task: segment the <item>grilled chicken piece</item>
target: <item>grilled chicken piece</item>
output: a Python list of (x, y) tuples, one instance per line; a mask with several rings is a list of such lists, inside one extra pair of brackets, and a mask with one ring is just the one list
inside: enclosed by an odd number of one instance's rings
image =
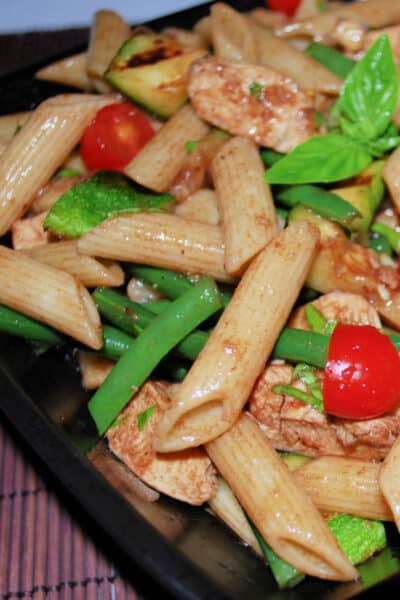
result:
[(15, 220), (11, 228), (12, 236), (12, 244), (14, 249), (18, 250), (26, 249), (49, 243), (49, 233), (44, 230), (43, 224), (47, 214), (47, 210), (34, 216)]
[(387, 454), (400, 432), (400, 409), (390, 415), (370, 420), (356, 421), (336, 418), (320, 412), (305, 403), (290, 396), (273, 393), (272, 388), (276, 385), (290, 383), (293, 368), (285, 363), (276, 361), (268, 366), (258, 381), (249, 399), (249, 410), (259, 423), (266, 436), (277, 449), (296, 452), (311, 456), (334, 455), (370, 460), (380, 460)]
[[(382, 325), (376, 309), (361, 295), (337, 291), (326, 294), (311, 302), (314, 307), (321, 312), (324, 317), (329, 321), (338, 321), (344, 323), (370, 325), (380, 329)], [(289, 322), (290, 327), (301, 329), (310, 329), (305, 314), (305, 305), (296, 310)]]
[(188, 93), (195, 110), (201, 118), (233, 134), (252, 139), (256, 144), (273, 148), (278, 151), (286, 153), (302, 142), (319, 132), (315, 120), (314, 113), (313, 96), (300, 90), (293, 81), (266, 67), (227, 62), (213, 57), (206, 57), (194, 63), (190, 70)]
[[(193, 505), (200, 505), (207, 501), (214, 495), (217, 485), (215, 471), (209, 458), (201, 448), (190, 449), (177, 453), (157, 454), (152, 446), (153, 433), (164, 411), (168, 407), (169, 401), (165, 386), (156, 382), (147, 382), (120, 415), (115, 425), (108, 430), (107, 437), (111, 451), (148, 485), (163, 493)], [(138, 416), (152, 407), (157, 407), (140, 430), (138, 424)]]

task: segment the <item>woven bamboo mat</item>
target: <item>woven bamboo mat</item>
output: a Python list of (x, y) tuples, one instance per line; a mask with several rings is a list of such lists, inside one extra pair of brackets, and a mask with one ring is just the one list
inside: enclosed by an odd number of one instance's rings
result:
[(101, 552), (60, 502), (55, 494), (24, 453), (4, 423), (0, 422), (0, 597), (4, 600), (19, 598), (32, 598), (36, 600), (134, 600), (138, 598), (132, 586), (119, 575), (114, 566)]

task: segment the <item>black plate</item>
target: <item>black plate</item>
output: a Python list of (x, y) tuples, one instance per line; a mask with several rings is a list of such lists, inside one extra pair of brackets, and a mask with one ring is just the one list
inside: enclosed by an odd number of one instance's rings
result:
[[(106, 448), (100, 444), (88, 460), (86, 451), (93, 446), (95, 437), (85, 410), (87, 397), (83, 391), (75, 367), (73, 349), (51, 350), (38, 357), (24, 341), (0, 335), (0, 410), (63, 486), (67, 497), (72, 496), (84, 510), (85, 520), (94, 522), (104, 532), (103, 547), (113, 547), (113, 561), (135, 570), (135, 584), (147, 588), (150, 597), (166, 596), (168, 592), (177, 598), (190, 599), (211, 598), (295, 600), (312, 596), (323, 599), (339, 600), (361, 594), (366, 597), (379, 591), (390, 593), (400, 580), (400, 562), (396, 557), (398, 550), (393, 542), (386, 553), (393, 554), (393, 577), (380, 583), (379, 557), (372, 559), (364, 569), (363, 581), (346, 584), (323, 582), (309, 578), (294, 590), (279, 592), (267, 568), (220, 523), (206, 512), (166, 498), (154, 504), (139, 499), (132, 491), (127, 473), (109, 454)], [(27, 69), (0, 80), (0, 114), (29, 109), (45, 98), (60, 91), (60, 87), (32, 80), (34, 69)], [(207, 4), (152, 22), (153, 27), (172, 25), (189, 27), (209, 10)], [(257, 2), (246, 0), (231, 3), (246, 10), (254, 6)], [(389, 537), (397, 538), (393, 528), (389, 528)], [(98, 471), (104, 470), (111, 485)]]

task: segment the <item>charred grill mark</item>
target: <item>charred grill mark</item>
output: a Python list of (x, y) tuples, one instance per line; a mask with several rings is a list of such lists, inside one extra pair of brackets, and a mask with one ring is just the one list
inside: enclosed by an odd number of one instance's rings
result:
[(183, 54), (182, 48), (176, 47), (169, 47), (162, 44), (156, 45), (141, 53), (133, 56), (128, 60), (126, 64), (126, 68), (132, 68), (154, 64), (160, 61), (172, 58)]

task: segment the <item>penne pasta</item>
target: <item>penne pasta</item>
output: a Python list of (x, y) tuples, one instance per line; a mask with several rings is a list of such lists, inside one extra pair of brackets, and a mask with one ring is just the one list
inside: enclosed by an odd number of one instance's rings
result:
[(328, 513), (344, 513), (368, 519), (393, 520), (393, 515), (379, 487), (379, 478), (380, 464), (348, 458), (331, 456), (325, 456), (310, 461), (300, 468), (295, 470), (294, 477), (299, 486), (305, 491), (321, 512)]
[(169, 36), (173, 38), (177, 43), (192, 49), (206, 49), (208, 45), (207, 41), (201, 33), (191, 30), (174, 27), (168, 27), (164, 29), (163, 28), (162, 33)]
[(9, 145), (3, 155), (0, 164), (0, 235), (7, 232), (14, 220), (20, 217), (30, 205), (35, 195), (60, 166), (78, 142), (84, 129), (99, 109), (112, 101), (112, 96), (72, 95), (57, 96), (45, 101), (36, 109), (18, 134)]
[(84, 254), (146, 264), (179, 271), (185, 273), (208, 274), (218, 280), (229, 282), (233, 281), (224, 269), (224, 250), (222, 233), (220, 227), (188, 221), (172, 214), (149, 214), (143, 213), (121, 216), (104, 222), (78, 240), (78, 250)]
[(88, 390), (94, 390), (101, 386), (104, 381), (113, 367), (115, 362), (105, 357), (93, 352), (80, 351), (78, 356), (80, 373), (81, 373), (83, 387)]
[(252, 262), (242, 278), (231, 300), (210, 336), (206, 345), (189, 371), (173, 400), (171, 407), (166, 411), (157, 428), (153, 444), (159, 452), (176, 451), (191, 446), (197, 446), (215, 438), (231, 427), (238, 417), (257, 378), (263, 369), (279, 333), (287, 318), (306, 276), (316, 250), (319, 235), (315, 228), (308, 223), (298, 223), (276, 236)]
[(36, 72), (35, 77), (38, 79), (74, 87), (84, 91), (89, 91), (91, 88), (91, 82), (86, 70), (87, 62), (87, 52), (83, 52), (55, 62), (42, 68)]
[(52, 180), (38, 191), (33, 200), (30, 207), (30, 211), (36, 214), (49, 211), (55, 203), (65, 192), (82, 180), (82, 176), (74, 176), (72, 177), (64, 177)]
[(136, 156), (124, 169), (125, 174), (141, 185), (158, 192), (164, 192), (169, 190), (184, 162), (187, 156), (185, 145), (188, 141), (197, 141), (206, 135), (209, 129), (207, 125), (196, 115), (190, 106), (186, 104), (163, 126), (157, 134)]
[(400, 148), (397, 148), (391, 155), (385, 164), (382, 171), (382, 175), (385, 182), (389, 190), (391, 199), (398, 212), (400, 209)]
[(399, 483), (400, 463), (400, 437), (398, 437), (385, 459), (381, 468), (379, 476), (379, 482), (380, 488), (390, 508), (398, 529), (400, 532), (400, 491), (398, 481)]
[(103, 286), (106, 287), (118, 287), (124, 283), (124, 273), (120, 265), (115, 262), (104, 260), (99, 260), (82, 254), (78, 251), (77, 244), (75, 240), (52, 243), (25, 250), (25, 254), (38, 261), (52, 266), (65, 271), (77, 277), (84, 286), (89, 287)]
[(96, 13), (90, 34), (90, 38), (87, 56), (86, 70), (94, 86), (99, 92), (103, 93), (112, 88), (104, 81), (103, 77), (105, 72), (116, 53), (125, 41), (129, 38), (131, 31), (129, 24), (119, 15), (115, 12), (111, 10), (101, 10)]
[(40, 321), (44, 322), (94, 349), (100, 349), (103, 344), (100, 318), (95, 305), (89, 293), (76, 278), (65, 272), (34, 260), (16, 251), (0, 246), (0, 303)]
[(210, 11), (211, 19), (212, 44), (215, 56), (221, 58), (238, 62), (257, 63), (257, 49), (255, 39), (251, 32), (251, 26), (246, 17), (222, 2), (218, 2), (213, 4)]
[(316, 92), (320, 92), (331, 95), (338, 95), (342, 86), (343, 81), (337, 76), (318, 62), (290, 44), (285, 40), (279, 38), (266, 28), (254, 23), (252, 26), (252, 34), (255, 38), (258, 46), (259, 64), (267, 66), (294, 80), (298, 84), (301, 89)]
[(263, 556), (260, 546), (255, 536), (239, 502), (231, 489), (224, 479), (217, 477), (217, 491), (208, 503), (213, 513), (219, 518), (231, 529), (238, 535), (238, 537), (251, 547), (256, 554)]
[(215, 192), (212, 190), (204, 188), (197, 191), (189, 196), (182, 204), (178, 204), (175, 208), (175, 214), (181, 217), (189, 220), (212, 225), (218, 225), (220, 221), (220, 215)]
[(242, 414), (231, 429), (207, 444), (206, 449), (216, 467), (232, 489), (241, 505), (264, 539), (278, 555), (300, 571), (314, 576), (328, 579), (347, 581), (357, 578), (357, 572), (344, 555), (324, 520), (315, 506), (308, 497), (297, 485), (291, 474), (276, 452), (270, 445), (254, 420), (248, 414)]
[(269, 186), (263, 179), (264, 167), (255, 144), (251, 141), (244, 138), (236, 137), (226, 142), (214, 159), (212, 165), (212, 173), (223, 225), (225, 248), (225, 268), (230, 275), (237, 276), (243, 272), (251, 260), (272, 238), (278, 231), (276, 214), (272, 196)]
[(335, 7), (312, 18), (306, 20), (292, 21), (288, 25), (276, 30), (279, 35), (288, 36), (303, 34), (319, 39), (329, 35), (335, 28), (339, 21), (344, 19), (362, 23), (367, 26), (374, 28), (382, 27), (400, 21), (400, 4), (391, 0), (367, 0), (348, 3), (341, 3)]
[(6, 115), (0, 116), (0, 138), (3, 143), (7, 143), (11, 140), (32, 114), (29, 110), (28, 112), (23, 112), (15, 113), (10, 115)]

